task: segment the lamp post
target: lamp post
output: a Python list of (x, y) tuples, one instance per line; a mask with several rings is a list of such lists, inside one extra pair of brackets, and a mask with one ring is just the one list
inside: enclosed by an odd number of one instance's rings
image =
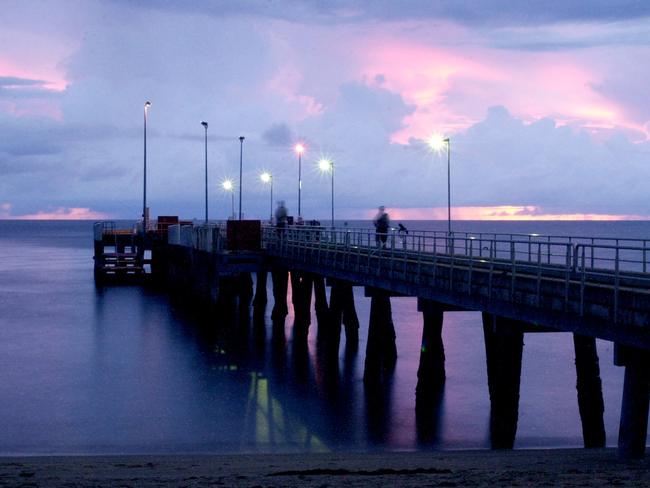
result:
[(142, 214), (143, 220), (143, 231), (145, 234), (148, 226), (147, 217), (147, 201), (146, 197), (147, 183), (147, 122), (148, 110), (151, 105), (151, 101), (146, 101), (144, 105), (144, 166), (143, 189), (143, 210)]
[(447, 147), (447, 164), (448, 162), (447, 169), (448, 203), (448, 234), (451, 235), (451, 214), (450, 191), (450, 138), (446, 138), (442, 141), (445, 142)]
[(207, 137), (208, 123), (202, 120), (201, 124), (205, 130), (205, 224), (208, 225), (208, 162), (207, 141)]
[(450, 138), (438, 134), (434, 134), (429, 138), (428, 142), (428, 146), (434, 151), (439, 152), (446, 146), (447, 152), (447, 175), (448, 205), (448, 234), (451, 234), (451, 201), (450, 194), (451, 190), (450, 179)]
[(324, 158), (319, 161), (319, 169), (323, 172), (329, 172), (331, 177), (331, 227), (334, 228), (334, 165), (333, 161)]
[(273, 218), (273, 175), (267, 172), (265, 172), (260, 175), (260, 179), (265, 183), (270, 183), (270, 222), (272, 222)]
[(245, 137), (240, 135), (239, 139), (240, 143), (240, 155), (239, 188), (239, 220), (242, 220), (242, 173), (243, 151), (243, 144)]
[(301, 156), (305, 150), (305, 146), (300, 143), (295, 145), (294, 149), (298, 156), (298, 217), (301, 218), (301, 189), (302, 185), (301, 180)]
[(224, 190), (231, 193), (231, 217), (234, 221), (235, 216), (234, 203), (234, 186), (232, 180), (226, 179), (228, 180), (223, 181), (222, 186)]

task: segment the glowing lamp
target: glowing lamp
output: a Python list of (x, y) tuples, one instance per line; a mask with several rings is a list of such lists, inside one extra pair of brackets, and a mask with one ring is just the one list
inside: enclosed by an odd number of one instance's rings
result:
[(449, 142), (449, 139), (444, 137), (443, 134), (435, 133), (429, 137), (427, 141), (427, 144), (431, 150), (438, 152), (442, 151)]
[(294, 150), (296, 153), (300, 155), (301, 154), (305, 151), (305, 147), (304, 145), (299, 143), (295, 145)]
[(331, 161), (327, 159), (321, 159), (318, 163), (319, 169), (323, 172), (329, 172), (332, 168), (333, 165)]
[(265, 172), (260, 175), (261, 182), (268, 183), (271, 181), (272, 177), (271, 173)]
[(233, 184), (232, 180), (228, 179), (224, 181), (223, 180), (222, 186), (224, 190), (228, 191), (232, 191), (233, 189)]

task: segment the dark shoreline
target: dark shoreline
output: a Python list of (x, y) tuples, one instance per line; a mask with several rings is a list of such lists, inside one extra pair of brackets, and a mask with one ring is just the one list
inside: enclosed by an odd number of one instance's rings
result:
[(297, 454), (176, 455), (57, 456), (0, 457), (0, 486), (87, 486), (102, 487), (127, 486), (342, 486), (458, 486), (648, 486), (650, 482), (650, 459), (623, 461), (618, 458), (616, 448), (599, 449), (497, 450), (361, 453)]

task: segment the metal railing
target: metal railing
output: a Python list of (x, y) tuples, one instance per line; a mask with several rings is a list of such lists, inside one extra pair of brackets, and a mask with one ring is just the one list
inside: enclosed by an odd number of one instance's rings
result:
[[(332, 228), (297, 225), (280, 228), (262, 225), (262, 248), (271, 255), (357, 273), (412, 281), (421, 284), (435, 276), (440, 267), (445, 268), (446, 286), (451, 290), (455, 289), (454, 278), (462, 268), (467, 293), (472, 293), (474, 283), (487, 281), (487, 298), (492, 298), (497, 281), (502, 293), (507, 278), (508, 295), (513, 303), (521, 285), (534, 297), (534, 305), (543, 308), (542, 289), (552, 283), (566, 311), (578, 301), (579, 315), (584, 316), (588, 291), (598, 289), (610, 294), (611, 319), (616, 323), (619, 319), (621, 292), (650, 294), (650, 239), (633, 239), (505, 233), (485, 233), (429, 231), (389, 232), (380, 236), (370, 228)], [(169, 227), (168, 242), (210, 252), (219, 252), (227, 249), (225, 223), (206, 225), (173, 225)]]
[(349, 269), (358, 273), (383, 274), (390, 278), (407, 279), (407, 270), (411, 275), (408, 279), (421, 283), (425, 266), (433, 270), (434, 276), (439, 265), (448, 268), (448, 288), (453, 289), (454, 270), (461, 268), (467, 273), (467, 292), (472, 293), (472, 282), (477, 273), (487, 274), (489, 298), (492, 294), (492, 288), (495, 277), (507, 275), (510, 281), (510, 297), (514, 300), (517, 285), (523, 280), (534, 282), (535, 305), (541, 306), (541, 292), (544, 282), (562, 283), (564, 308), (569, 308), (570, 290), (579, 290), (579, 312), (581, 316), (585, 313), (585, 292), (590, 288), (611, 289), (612, 320), (618, 322), (621, 291), (646, 293), (650, 292), (650, 276), (648, 262), (650, 251), (647, 240), (586, 237), (549, 236), (519, 234), (451, 233), (435, 231), (400, 233), (390, 232), (380, 237), (371, 229), (334, 228), (293, 226), (283, 229), (263, 227), (263, 245), (270, 253), (300, 261), (309, 261), (317, 265), (325, 263), (336, 268)]
[(169, 226), (167, 232), (167, 240), (168, 244), (189, 247), (199, 250), (209, 252), (220, 252), (226, 249), (226, 229), (224, 224), (220, 223), (198, 225), (186, 224), (174, 224)]

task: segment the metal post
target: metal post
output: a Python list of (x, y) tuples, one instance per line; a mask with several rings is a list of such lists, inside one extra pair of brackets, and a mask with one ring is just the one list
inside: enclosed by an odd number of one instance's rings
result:
[(270, 184), (271, 185), (270, 192), (270, 221), (272, 224), (273, 220), (273, 175), (271, 175)]
[(144, 105), (144, 167), (143, 190), (143, 210), (142, 214), (143, 220), (143, 232), (147, 233), (146, 232), (147, 226), (146, 212), (147, 204), (146, 193), (147, 187), (146, 182), (147, 184), (147, 119), (148, 109), (151, 105), (152, 102), (146, 101)]
[[(244, 136), (239, 136), (240, 144), (240, 161), (239, 184), (239, 220), (242, 220), (242, 173), (243, 151), (243, 142), (245, 138)], [(233, 213), (234, 215), (234, 210)]]
[(443, 140), (447, 143), (448, 163), (448, 176), (447, 180), (448, 186), (448, 233), (451, 234), (451, 215), (450, 192), (450, 140), (451, 139), (447, 138)]
[(208, 123), (204, 121), (201, 123), (205, 130), (205, 224), (208, 225), (208, 164), (207, 141), (207, 135)]
[(299, 173), (298, 184), (299, 182), (298, 189), (298, 217), (301, 217), (301, 157), (302, 151), (298, 151), (299, 167)]
[(331, 162), (331, 226), (333, 230), (334, 228), (334, 164), (335, 163)]

